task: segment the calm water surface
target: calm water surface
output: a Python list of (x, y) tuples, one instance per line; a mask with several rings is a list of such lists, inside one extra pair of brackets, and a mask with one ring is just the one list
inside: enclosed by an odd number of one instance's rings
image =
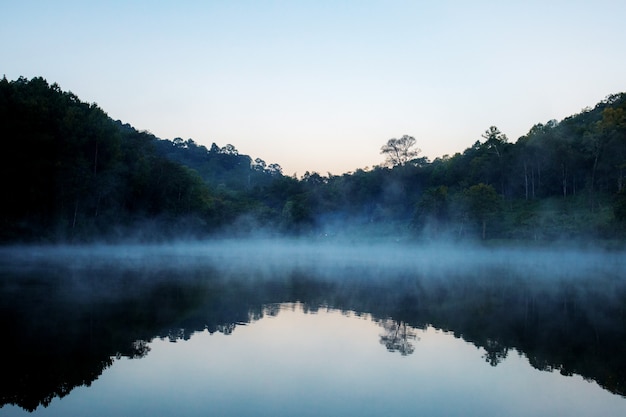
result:
[(589, 252), (518, 252), (442, 248), (366, 247), (345, 248), (303, 245), (274, 246), (267, 244), (250, 246), (212, 245), (171, 247), (13, 248), (2, 251), (1, 299), (4, 346), (0, 415), (68, 416), (73, 415), (300, 415), (591, 416), (625, 416), (626, 287), (623, 254)]

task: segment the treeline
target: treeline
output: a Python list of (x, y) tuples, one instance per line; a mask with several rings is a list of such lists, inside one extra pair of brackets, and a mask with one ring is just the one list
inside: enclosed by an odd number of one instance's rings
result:
[(219, 217), (219, 203), (196, 172), (156, 153), (154, 136), (113, 121), (97, 105), (81, 102), (72, 92), (63, 92), (57, 84), (49, 85), (43, 78), (19, 79), (10, 83), (5, 78), (0, 81), (0, 136), (2, 140), (1, 169), (4, 199), (1, 205), (0, 236), (4, 241), (27, 240), (84, 240), (99, 237), (115, 238), (125, 236), (132, 230), (150, 234), (152, 228), (162, 235), (171, 235), (195, 225), (205, 227)]
[(3, 148), (1, 170), (4, 186), (4, 196), (0, 211), (0, 238), (4, 241), (80, 241), (98, 239), (151, 239), (204, 236), (221, 233), (299, 233), (328, 236), (360, 232), (433, 238), (478, 238), (551, 239), (576, 237), (623, 238), (626, 234), (626, 185), (624, 181), (626, 164), (626, 93), (611, 95), (595, 106), (565, 119), (536, 125), (514, 143), (493, 125), (466, 151), (430, 161), (414, 149), (405, 152), (412, 158), (340, 175), (307, 172), (300, 178), (283, 175), (280, 165), (239, 153), (233, 145), (204, 147), (189, 139), (164, 140), (112, 119), (96, 105), (83, 102), (40, 77), (10, 81), (0, 79), (0, 136)]

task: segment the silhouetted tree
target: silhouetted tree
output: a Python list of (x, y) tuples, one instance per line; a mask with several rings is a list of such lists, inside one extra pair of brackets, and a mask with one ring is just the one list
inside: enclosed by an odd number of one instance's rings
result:
[(421, 151), (419, 148), (414, 148), (416, 141), (414, 137), (405, 135), (398, 139), (396, 138), (389, 139), (386, 144), (381, 147), (381, 154), (386, 155), (386, 163), (391, 166), (400, 166), (417, 157)]

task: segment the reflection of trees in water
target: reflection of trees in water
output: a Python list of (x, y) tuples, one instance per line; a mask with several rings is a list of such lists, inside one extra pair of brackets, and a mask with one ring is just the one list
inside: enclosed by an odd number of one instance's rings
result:
[(218, 325), (216, 326), (216, 330), (221, 333), (225, 335), (229, 335), (232, 334), (235, 329), (237, 325), (237, 323), (226, 323), (228, 324)]
[(487, 339), (484, 346), (485, 351), (486, 351), (483, 357), (487, 363), (488, 363), (492, 366), (496, 366), (507, 358), (509, 348), (496, 340), (491, 339)]
[(179, 340), (188, 340), (191, 336), (186, 332), (184, 328), (178, 328), (176, 329), (172, 329), (168, 331), (168, 333), (167, 337), (170, 342), (175, 342)]
[[(127, 356), (131, 359), (139, 359), (145, 357), (149, 353), (151, 349), (147, 341), (143, 340), (137, 340), (132, 343), (131, 352)], [(120, 359), (123, 355), (119, 351), (115, 358)]]
[(231, 279), (205, 269), (157, 274), (152, 271), (118, 271), (113, 268), (105, 271), (78, 270), (71, 273), (29, 272), (6, 274), (0, 282), (0, 305), (4, 306), (0, 321), (8, 336), (3, 345), (8, 354), (20, 366), (5, 370), (0, 381), (0, 404), (15, 404), (30, 411), (70, 392), (73, 387), (90, 384), (118, 357), (142, 358), (148, 354), (150, 341), (154, 339), (185, 340), (196, 332), (231, 334), (238, 325), (277, 315), (283, 310), (301, 309), (305, 314), (314, 314), (320, 310), (336, 310), (345, 315), (369, 316), (384, 329), (379, 342), (389, 350), (405, 356), (414, 353), (418, 330), (430, 325), (450, 332), (484, 350), (483, 359), (493, 366), (502, 363), (511, 348), (523, 353), (534, 368), (548, 371), (557, 370), (565, 375), (580, 374), (614, 393), (625, 395), (624, 359), (626, 282), (599, 275), (587, 280), (561, 280), (554, 278), (526, 280), (505, 271), (480, 270), (479, 276), (469, 273), (440, 279), (408, 275), (395, 280), (392, 274), (383, 282), (371, 278), (369, 271), (341, 271), (341, 280), (296, 273), (265, 281)]
[(410, 341), (419, 339), (415, 330), (409, 326), (405, 322), (388, 319), (380, 322), (381, 327), (383, 327), (385, 333), (380, 336), (380, 343), (384, 345), (389, 352), (399, 352), (403, 356), (411, 355), (415, 349), (414, 344)]
[[(278, 315), (278, 314), (281, 310), (281, 304), (275, 303), (273, 304), (269, 304), (265, 305), (263, 311), (266, 316), (274, 317)], [(261, 318), (260, 316), (259, 319)]]

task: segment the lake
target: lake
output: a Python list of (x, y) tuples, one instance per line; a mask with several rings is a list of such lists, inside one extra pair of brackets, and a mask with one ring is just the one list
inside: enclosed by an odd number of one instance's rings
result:
[(0, 379), (0, 416), (140, 415), (335, 416), (357, 415), (500, 416), (626, 416), (626, 258), (622, 251), (544, 247), (529, 249), (497, 248), (463, 245), (371, 244), (349, 242), (264, 240), (223, 240), (161, 245), (26, 246), (0, 248), (0, 308), (3, 339), (2, 372)]

